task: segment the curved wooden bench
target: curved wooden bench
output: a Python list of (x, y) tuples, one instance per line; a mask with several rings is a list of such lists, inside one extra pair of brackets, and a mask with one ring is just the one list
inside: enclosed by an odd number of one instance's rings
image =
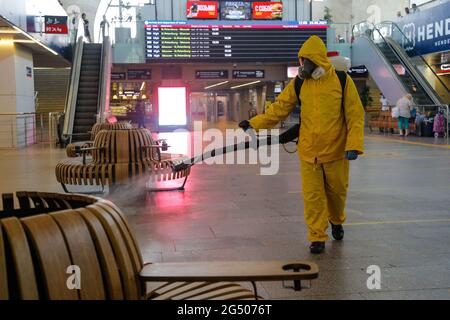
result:
[(62, 185), (64, 191), (68, 192), (66, 185), (107, 185), (121, 185), (138, 178), (149, 177), (152, 182), (184, 179), (182, 186), (173, 189), (183, 190), (190, 172), (190, 168), (175, 172), (173, 168), (173, 160), (181, 161), (186, 158), (182, 155), (160, 153), (159, 149), (163, 147), (156, 143), (147, 129), (117, 130), (103, 130), (98, 133), (91, 148), (83, 149), (92, 155), (92, 160), (88, 163), (80, 159), (67, 159), (57, 164), (55, 171), (57, 181)]
[(66, 153), (68, 157), (77, 157), (81, 156), (80, 151), (81, 148), (88, 148), (93, 146), (93, 142), (97, 134), (102, 130), (117, 130), (132, 129), (132, 125), (127, 122), (118, 122), (114, 123), (95, 123), (92, 128), (90, 132), (90, 141), (84, 141), (73, 143), (68, 144), (66, 147)]
[[(6, 210), (0, 211), (0, 279), (3, 283), (0, 287), (0, 299), (89, 300), (123, 300), (151, 299), (160, 300), (209, 299), (214, 300), (259, 299), (254, 281), (298, 281), (318, 278), (318, 269), (316, 264), (302, 261), (216, 262), (172, 263), (144, 263), (136, 240), (125, 218), (119, 209), (112, 202), (90, 196), (72, 195), (52, 193), (20, 192), (20, 208), (11, 207), (11, 203), (4, 200)], [(254, 291), (234, 282), (250, 281), (254, 286)], [(78, 267), (81, 272), (81, 278), (75, 278), (73, 272)], [(153, 283), (152, 289), (147, 289), (148, 283)], [(12, 257), (8, 263), (7, 257)]]

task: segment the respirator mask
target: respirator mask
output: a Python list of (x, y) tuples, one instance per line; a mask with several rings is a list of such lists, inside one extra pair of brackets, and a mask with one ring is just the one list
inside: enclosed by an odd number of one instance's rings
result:
[(321, 67), (320, 67), (310, 60), (305, 58), (301, 58), (302, 65), (298, 68), (298, 76), (302, 79), (311, 79), (311, 78), (316, 80), (322, 76), (325, 72), (325, 70)]

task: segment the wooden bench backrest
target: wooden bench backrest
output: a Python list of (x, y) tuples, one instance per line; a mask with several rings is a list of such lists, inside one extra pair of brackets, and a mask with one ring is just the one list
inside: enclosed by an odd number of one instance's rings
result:
[(100, 164), (131, 163), (138, 163), (151, 160), (156, 159), (156, 149), (143, 149), (143, 147), (153, 145), (153, 140), (150, 132), (146, 129), (132, 129), (128, 130), (103, 130), (98, 133), (94, 141), (94, 147), (104, 148), (101, 150), (96, 150), (92, 152), (93, 163)]
[[(128, 224), (120, 210), (110, 202), (99, 198), (93, 205), (91, 196), (85, 203), (85, 207), (80, 207), (82, 200), (81, 195), (73, 198), (61, 195), (68, 204), (69, 199), (76, 208), (58, 211), (47, 214), (40, 214), (19, 219), (15, 217), (0, 219), (0, 281), (7, 277), (7, 285), (0, 290), (0, 299), (14, 298), (19, 299), (53, 299), (76, 300), (123, 299), (139, 299), (144, 297), (144, 288), (139, 280), (139, 273), (143, 266), (142, 256)], [(68, 266), (79, 266), (81, 273), (81, 289), (70, 290), (67, 285), (72, 274), (68, 272)], [(49, 207), (48, 203), (58, 203), (49, 199), (49, 194), (29, 193), (40, 198), (47, 198), (42, 208)], [(11, 268), (5, 263), (8, 251), (13, 258)], [(11, 294), (11, 286), (20, 289), (18, 294)], [(54, 195), (53, 199), (59, 199), (60, 195)]]
[(102, 130), (117, 130), (132, 129), (132, 125), (130, 123), (126, 122), (118, 122), (114, 123), (95, 123), (92, 128), (91, 131), (91, 136), (90, 140), (93, 141), (98, 133)]
[(0, 285), (0, 300), (6, 300), (9, 298), (8, 287), (7, 273), (6, 256), (5, 248), (4, 244), (2, 226), (1, 221), (0, 223)]
[(25, 300), (35, 300), (39, 299), (39, 295), (38, 290), (32, 256), (27, 238), (21, 222), (16, 218), (13, 217), (0, 220), (3, 230), (5, 249), (11, 260), (9, 262), (10, 266), (8, 269), (8, 286), (10, 293), (10, 298)]

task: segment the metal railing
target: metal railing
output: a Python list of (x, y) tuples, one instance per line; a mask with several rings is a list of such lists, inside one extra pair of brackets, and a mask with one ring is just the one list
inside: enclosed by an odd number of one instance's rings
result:
[[(0, 149), (7, 149), (22, 148), (37, 144), (48, 144), (53, 147), (58, 145), (60, 139), (58, 129), (59, 121), (59, 117), (64, 113), (60, 112), (51, 112), (49, 113), (0, 113)], [(59, 130), (63, 130), (61, 126)]]
[(0, 149), (22, 148), (37, 143), (43, 139), (44, 121), (43, 114), (29, 113), (0, 113)]

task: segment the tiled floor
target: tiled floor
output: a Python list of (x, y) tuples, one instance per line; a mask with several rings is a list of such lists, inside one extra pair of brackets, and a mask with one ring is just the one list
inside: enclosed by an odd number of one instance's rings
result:
[[(320, 278), (312, 283), (312, 288), (297, 292), (282, 287), (281, 283), (259, 283), (261, 294), (273, 299), (450, 299), (450, 149), (445, 140), (402, 138), (392, 138), (374, 134), (366, 137), (366, 155), (351, 163), (351, 178), (347, 209), (346, 239), (341, 242), (329, 241), (324, 255), (314, 256), (309, 254), (303, 217), (298, 162), (296, 155), (280, 152), (280, 173), (273, 176), (260, 176), (258, 165), (195, 165), (184, 192), (139, 194), (140, 186), (127, 188), (117, 195), (104, 195), (120, 206), (134, 229), (146, 261), (254, 260), (303, 259), (317, 262), (320, 268)], [(64, 151), (40, 146), (36, 146), (22, 150), (0, 150), (0, 192), (9, 192), (21, 190), (62, 191), (61, 187), (56, 183), (54, 173), (55, 164), (65, 157)], [(367, 268), (372, 265), (381, 267), (381, 290), (369, 290)], [(175, 152), (189, 149), (189, 141), (185, 142), (187, 136), (169, 134)]]

